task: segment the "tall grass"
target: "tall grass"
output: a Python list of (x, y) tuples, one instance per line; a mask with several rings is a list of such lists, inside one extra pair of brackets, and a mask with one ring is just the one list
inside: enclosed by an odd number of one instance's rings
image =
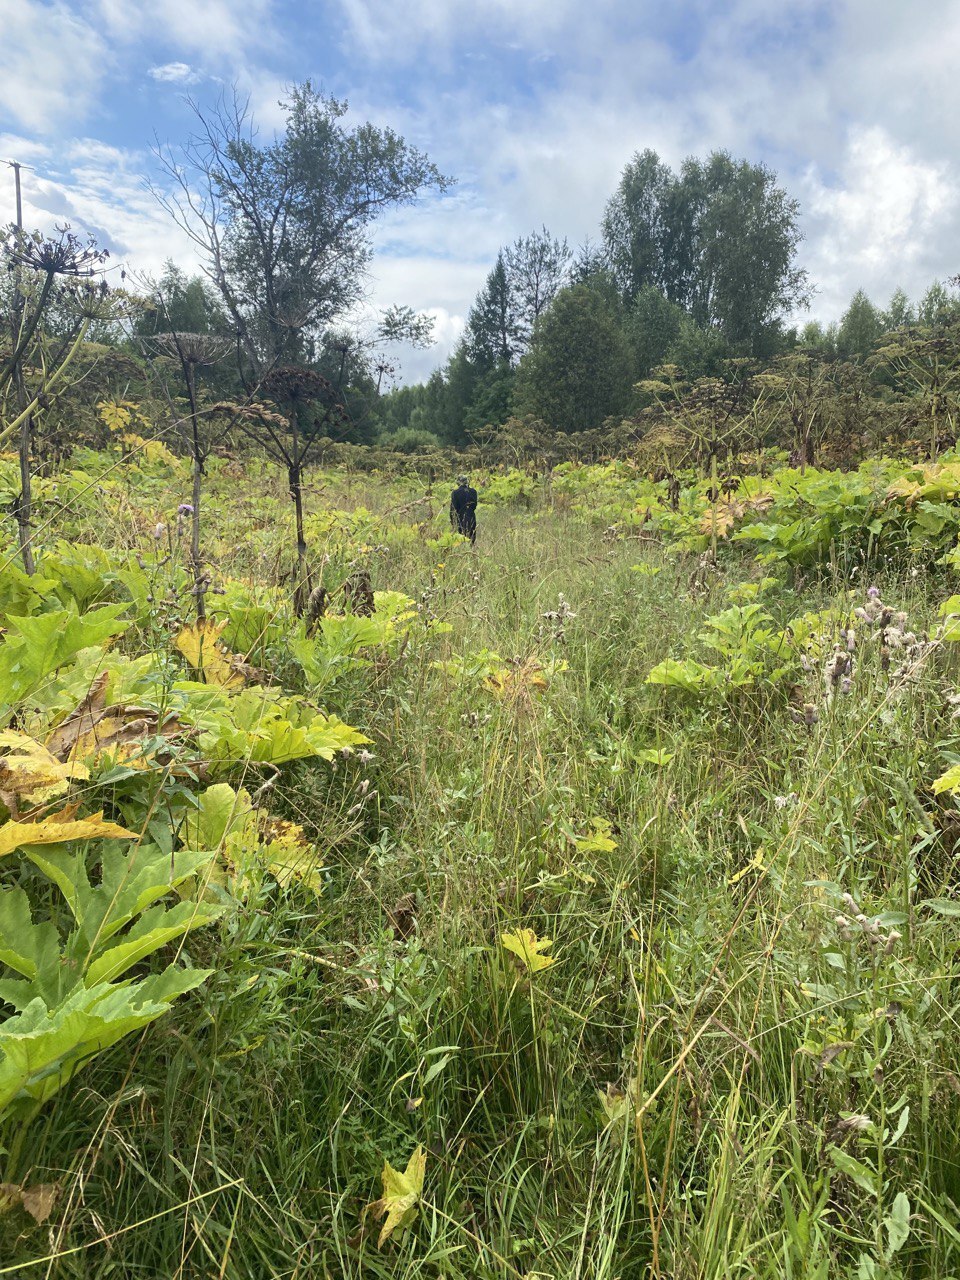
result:
[[(959, 737), (946, 701), (956, 671), (947, 651), (934, 651), (899, 685), (865, 652), (849, 697), (821, 706), (816, 724), (797, 723), (789, 699), (758, 690), (696, 707), (644, 684), (651, 666), (695, 642), (701, 618), (724, 606), (724, 588), (759, 571), (734, 554), (703, 586), (686, 556), (628, 540), (612, 542), (571, 515), (498, 511), (483, 516), (478, 545), (439, 552), (414, 538), (390, 546), (375, 559), (375, 585), (420, 597), (451, 630), (333, 687), (326, 705), (372, 736), (375, 759), (364, 767), (293, 766), (284, 771), (279, 802), (328, 849), (325, 897), (268, 892), (190, 948), (217, 976), (138, 1042), (107, 1054), (58, 1097), (25, 1136), (19, 1176), (61, 1186), (55, 1214), (42, 1230), (13, 1214), (0, 1219), (0, 1276), (197, 1278), (436, 1277), (716, 1280), (728, 1277), (911, 1277), (960, 1275), (957, 918), (919, 904), (954, 894), (956, 819), (928, 790)], [(402, 1168), (418, 1143), (428, 1152), (423, 1200), (412, 1228), (379, 1248), (363, 1207), (379, 1195), (383, 1161)], [(477, 680), (454, 681), (440, 663), (487, 648), (507, 659), (566, 662), (546, 687), (497, 696)], [(272, 534), (239, 536), (255, 505), (227, 507), (215, 534), (226, 569), (255, 583), (271, 580)], [(920, 625), (931, 621), (944, 584), (892, 575), (880, 585)], [(553, 940), (554, 965), (533, 976), (520, 971), (498, 939), (519, 926)], [(826, 578), (772, 597), (783, 616), (849, 598), (850, 583)], [(870, 920), (891, 912), (900, 940), (872, 946), (840, 896), (847, 892)], [(384, 511), (399, 500), (367, 482), (353, 497)], [(124, 507), (107, 537), (135, 540), (136, 517)], [(899, 1192), (909, 1200), (908, 1236), (900, 1241), (894, 1217)], [(561, 593), (576, 615), (559, 627), (551, 618)], [(590, 847), (595, 818), (609, 825), (607, 847)]]

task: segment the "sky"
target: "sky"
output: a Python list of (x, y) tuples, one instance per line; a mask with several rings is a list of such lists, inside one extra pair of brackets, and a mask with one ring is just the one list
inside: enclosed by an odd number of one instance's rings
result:
[[(405, 382), (424, 377), (448, 356), (500, 247), (542, 226), (576, 246), (598, 238), (603, 209), (633, 153), (650, 147), (670, 164), (717, 149), (769, 166), (800, 204), (801, 261), (817, 290), (807, 318), (835, 321), (859, 287), (882, 306), (898, 286), (917, 298), (932, 281), (960, 273), (960, 74), (960, 0), (925, 0), (920, 8), (892, 0), (449, 0), (28, 0), (0, 0), (0, 159), (23, 162), (24, 223), (45, 228), (59, 222), (94, 234), (116, 262), (155, 274), (170, 257), (192, 270), (196, 254), (146, 186), (163, 181), (153, 148), (182, 144), (197, 123), (188, 99), (208, 111), (225, 90), (240, 89), (266, 140), (282, 125), (284, 87), (305, 80), (350, 104), (349, 121), (389, 125), (426, 153), (456, 185), (385, 218), (376, 226), (368, 305), (407, 304), (434, 316), (436, 344), (429, 352), (402, 352), (400, 375)], [(0, 223), (14, 216), (13, 171), (0, 164)]]

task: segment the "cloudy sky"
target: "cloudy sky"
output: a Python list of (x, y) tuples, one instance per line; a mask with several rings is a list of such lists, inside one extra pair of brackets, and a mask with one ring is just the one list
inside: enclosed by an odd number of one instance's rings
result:
[[(576, 245), (597, 235), (603, 208), (631, 154), (650, 146), (671, 164), (719, 148), (770, 166), (801, 203), (802, 259), (818, 289), (810, 314), (835, 320), (859, 286), (882, 304), (899, 284), (915, 297), (933, 280), (960, 272), (960, 125), (960, 0), (925, 0), (921, 10), (889, 0), (530, 0), (151, 0), (0, 0), (0, 158), (24, 162), (25, 222), (43, 226), (62, 220), (94, 233), (114, 257), (153, 271), (170, 255), (190, 267), (192, 251), (144, 187), (144, 178), (156, 175), (153, 142), (177, 144), (192, 130), (187, 95), (209, 107), (226, 85), (247, 93), (265, 136), (283, 120), (277, 104), (286, 84), (305, 79), (350, 103), (352, 117), (392, 125), (458, 181), (449, 193), (391, 217), (378, 227), (371, 302), (405, 302), (435, 315), (438, 343), (431, 353), (405, 357), (404, 377), (421, 376), (448, 354), (500, 245), (543, 225)], [(0, 221), (14, 217), (12, 170), (0, 168)]]

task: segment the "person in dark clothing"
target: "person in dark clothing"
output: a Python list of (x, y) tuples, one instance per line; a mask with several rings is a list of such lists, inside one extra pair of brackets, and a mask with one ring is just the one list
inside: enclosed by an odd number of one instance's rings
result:
[(461, 534), (470, 539), (471, 543), (475, 543), (477, 526), (476, 513), (478, 498), (477, 491), (469, 485), (469, 478), (462, 474), (458, 479), (458, 487), (452, 492), (450, 507), (451, 526)]

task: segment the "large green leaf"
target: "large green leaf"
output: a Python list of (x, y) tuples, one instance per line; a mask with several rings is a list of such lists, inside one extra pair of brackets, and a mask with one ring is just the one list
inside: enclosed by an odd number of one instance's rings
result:
[(38, 998), (0, 1025), (0, 1117), (9, 1110), (12, 1115), (27, 1114), (37, 1105), (54, 1095), (85, 1063), (117, 1041), (161, 1016), (177, 996), (201, 984), (209, 974), (208, 970), (179, 970), (171, 966), (165, 973), (133, 985), (98, 984), (90, 988), (78, 987), (52, 1011)]
[(209, 850), (219, 850), (228, 835), (242, 828), (253, 814), (249, 796), (245, 791), (236, 792), (228, 783), (218, 783), (207, 787), (199, 797), (197, 810), (189, 815), (186, 822), (186, 839), (191, 846)]
[(690, 659), (678, 660), (669, 658), (662, 661), (649, 672), (645, 682), (652, 684), (659, 684), (669, 687), (679, 688), (687, 692), (697, 693), (705, 689), (717, 688), (722, 681), (722, 674), (718, 669), (706, 666)]
[(270, 691), (254, 688), (232, 691), (218, 689), (211, 697), (209, 687), (181, 682), (176, 688), (187, 696), (187, 703), (181, 714), (181, 719), (200, 728), (200, 751), (214, 768), (227, 769), (235, 764), (250, 763), (282, 764), (288, 761), (313, 757), (331, 759), (338, 751), (366, 743), (369, 739), (333, 715), (327, 716), (310, 705), (277, 696)]
[(82, 650), (101, 645), (127, 628), (128, 624), (118, 619), (125, 605), (108, 605), (81, 616), (74, 610), (60, 610), (35, 616), (11, 617), (7, 619), (10, 629), (0, 646), (0, 715), (7, 716), (17, 703), (26, 697), (54, 671), (72, 661)]
[(131, 854), (121, 847), (107, 845), (103, 853), (101, 883), (90, 891), (84, 900), (83, 928), (88, 937), (97, 939), (101, 945), (111, 938), (131, 920), (192, 876), (212, 858), (212, 851), (181, 850), (169, 855), (153, 845), (141, 845)]
[(89, 985), (105, 981), (114, 981), (129, 969), (162, 946), (183, 936), (193, 929), (210, 923), (222, 913), (223, 908), (187, 900), (169, 908), (158, 906), (145, 913), (118, 942), (102, 951), (86, 970), (85, 982)]
[(0, 962), (30, 980), (37, 979), (51, 964), (56, 964), (59, 954), (59, 936), (53, 922), (34, 923), (29, 900), (23, 889), (14, 887), (0, 891)]

